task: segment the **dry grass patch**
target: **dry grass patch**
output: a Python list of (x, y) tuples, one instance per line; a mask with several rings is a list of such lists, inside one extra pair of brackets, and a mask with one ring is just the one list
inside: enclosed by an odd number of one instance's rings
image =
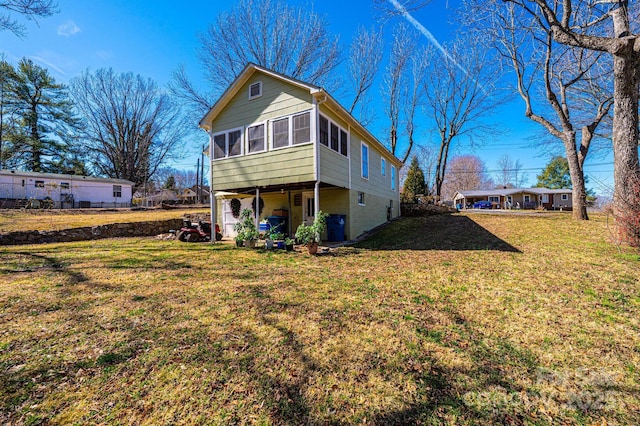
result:
[(182, 217), (186, 214), (201, 213), (208, 213), (207, 209), (180, 208), (167, 210), (156, 209), (151, 210), (105, 209), (82, 210), (0, 210), (0, 233), (30, 230), (49, 231), (91, 226), (95, 226), (116, 223), (122, 223), (169, 220)]
[(568, 216), (519, 217), (484, 215), (402, 219), (357, 248), (344, 248), (324, 256), (239, 249), (226, 245), (188, 244), (150, 239), (118, 239), (0, 249), (0, 422), (21, 424), (118, 423), (157, 424), (554, 424), (632, 424), (640, 415), (638, 398), (640, 371), (638, 254), (619, 251), (606, 243), (604, 220), (598, 217), (587, 223), (572, 222)]

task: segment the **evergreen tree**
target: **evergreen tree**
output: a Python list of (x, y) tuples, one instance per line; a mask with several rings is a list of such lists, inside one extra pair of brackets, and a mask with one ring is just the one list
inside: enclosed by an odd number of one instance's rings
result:
[(29, 59), (23, 58), (20, 62), (16, 71), (15, 100), (15, 112), (18, 119), (18, 127), (17, 132), (13, 139), (11, 154), (19, 159), (21, 167), (28, 171), (41, 172), (61, 172), (55, 164), (62, 164), (66, 155), (70, 154), (71, 146), (68, 142), (70, 138), (70, 134), (77, 126), (77, 121), (72, 110), (72, 104), (65, 86), (56, 83), (54, 78), (49, 75), (48, 70), (35, 64)]
[(0, 169), (6, 168), (5, 163), (9, 156), (9, 144), (14, 130), (13, 109), (15, 102), (15, 91), (16, 75), (14, 67), (9, 63), (4, 60), (0, 60)]
[(414, 154), (404, 184), (402, 194), (402, 200), (405, 202), (415, 202), (418, 195), (427, 195), (427, 190), (425, 180), (424, 173), (419, 164), (418, 158)]
[(570, 175), (569, 166), (565, 157), (557, 156), (550, 161), (540, 175), (537, 175), (537, 180), (536, 187), (543, 187), (551, 189), (568, 189), (572, 188), (572, 184)]
[(168, 189), (175, 189), (176, 187), (176, 183), (174, 175), (169, 175), (166, 180), (164, 185), (163, 188)]

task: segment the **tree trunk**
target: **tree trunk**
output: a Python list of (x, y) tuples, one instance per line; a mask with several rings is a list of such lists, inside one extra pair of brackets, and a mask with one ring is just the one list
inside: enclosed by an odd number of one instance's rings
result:
[(629, 46), (614, 56), (614, 111), (612, 140), (614, 157), (614, 207), (618, 212), (628, 210), (628, 206), (639, 205), (640, 201), (634, 193), (629, 182), (636, 182), (640, 176), (638, 158), (638, 69), (640, 62), (638, 53), (633, 51), (633, 42), (630, 41)]
[(567, 155), (567, 161), (569, 168), (572, 187), (572, 213), (573, 219), (580, 220), (589, 220), (587, 212), (587, 197), (583, 167), (584, 158), (580, 159), (576, 150), (576, 133), (572, 131), (566, 133), (563, 141), (565, 146), (565, 151)]

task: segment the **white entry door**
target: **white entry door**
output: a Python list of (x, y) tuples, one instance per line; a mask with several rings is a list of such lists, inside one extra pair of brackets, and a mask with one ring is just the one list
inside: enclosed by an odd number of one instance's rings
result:
[[(225, 199), (222, 203), (222, 220), (223, 228), (222, 230), (223, 236), (233, 238), (237, 235), (233, 228), (234, 224), (240, 221), (238, 218), (233, 217), (229, 199)], [(240, 200), (241, 202), (241, 207), (240, 212), (247, 208), (252, 209), (251, 198), (245, 198)]]
[(315, 218), (315, 200), (313, 192), (306, 192), (302, 194), (303, 196), (303, 222), (307, 225), (311, 225)]

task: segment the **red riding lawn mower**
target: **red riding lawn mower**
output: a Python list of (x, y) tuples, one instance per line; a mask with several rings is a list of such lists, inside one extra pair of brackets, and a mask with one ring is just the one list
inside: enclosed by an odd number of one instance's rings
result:
[[(182, 228), (174, 233), (179, 241), (186, 242), (192, 242), (211, 241), (211, 222), (199, 221), (197, 224), (188, 219), (184, 219)], [(223, 238), (218, 224), (216, 222), (215, 227), (215, 235), (216, 241), (220, 241)]]

